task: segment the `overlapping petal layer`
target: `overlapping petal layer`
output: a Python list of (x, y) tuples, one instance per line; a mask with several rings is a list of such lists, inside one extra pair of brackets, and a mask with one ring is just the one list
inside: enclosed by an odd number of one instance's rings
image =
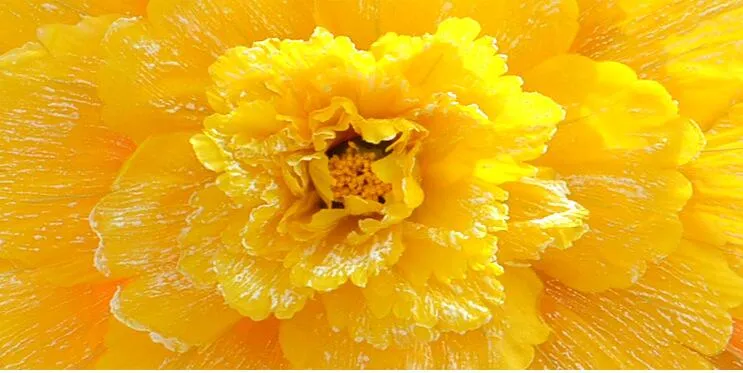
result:
[(541, 163), (554, 169), (560, 179), (564, 180), (571, 192), (571, 197), (591, 212), (588, 222), (590, 230), (568, 250), (549, 250), (537, 266), (548, 274), (577, 289), (589, 291), (599, 291), (615, 287), (626, 287), (637, 281), (646, 270), (648, 263), (659, 261), (676, 249), (683, 233), (678, 214), (691, 196), (691, 184), (676, 168), (696, 157), (704, 142), (702, 134), (694, 123), (679, 117), (674, 101), (659, 83), (639, 79), (629, 67), (613, 62), (595, 62), (582, 56), (568, 55), (546, 61), (525, 76), (527, 86), (550, 95), (566, 107), (568, 114)]
[(0, 57), (3, 73), (0, 77), (0, 160), (3, 165), (0, 176), (0, 256), (20, 266), (45, 270), (50, 281), (72, 283), (98, 277), (90, 265), (97, 239), (89, 227), (88, 216), (97, 199), (106, 193), (119, 168), (135, 147), (127, 138), (110, 130), (101, 123), (100, 102), (97, 97), (95, 75), (99, 61), (97, 45), (114, 17), (89, 18), (76, 26), (47, 26), (42, 29), (39, 43), (29, 43)]

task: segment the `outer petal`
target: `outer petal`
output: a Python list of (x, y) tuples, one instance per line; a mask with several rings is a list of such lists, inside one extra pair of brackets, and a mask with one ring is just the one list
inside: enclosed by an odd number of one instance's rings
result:
[(113, 192), (102, 199), (91, 214), (93, 226), (101, 238), (101, 243), (96, 254), (96, 266), (104, 273), (115, 276), (125, 276), (137, 273), (166, 271), (173, 268), (180, 253), (178, 239), (192, 210), (188, 203), (193, 192), (207, 181), (210, 175), (197, 160), (189, 143), (190, 133), (178, 133), (150, 138), (141, 145), (124, 167), (113, 186)]
[(95, 73), (99, 62), (97, 45), (113, 17), (88, 18), (77, 26), (46, 26), (40, 34), (41, 43), (30, 43), (0, 57), (0, 142), (0, 226), (0, 256), (24, 267), (45, 268), (49, 280), (71, 283), (84, 281), (96, 276), (91, 264), (97, 239), (87, 223), (89, 211), (98, 198), (107, 191), (119, 168), (132, 151), (133, 145), (128, 139), (107, 129), (100, 121), (100, 103), (96, 95)]
[(148, 331), (153, 341), (160, 343), (172, 351), (185, 352), (193, 345), (208, 344), (228, 329), (241, 318), (237, 313), (225, 305), (215, 289), (198, 289), (187, 279), (176, 273), (161, 273), (154, 275), (145, 275), (121, 286), (111, 301), (111, 312), (116, 318), (129, 327), (139, 331)]
[(52, 0), (41, 2), (36, 2), (21, 0), (9, 0), (4, 2), (0, 12), (0, 22), (3, 26), (0, 37), (0, 53), (15, 47), (19, 47), (25, 43), (35, 39), (38, 27), (49, 24), (58, 23), (73, 24), (80, 21), (82, 17), (103, 15), (111, 13), (128, 14), (143, 14), (147, 0)]
[[(326, 28), (335, 34), (350, 36), (359, 48), (366, 49), (378, 38), (389, 31), (407, 35), (420, 35), (434, 32), (438, 23), (449, 17), (470, 17), (482, 24), (484, 33), (496, 38), (502, 50), (510, 56), (509, 65), (518, 73), (546, 58), (567, 51), (578, 28), (578, 7), (574, 0), (518, 2), (503, 0), (460, 0), (450, 1), (438, 0), (428, 1), (406, 0), (359, 1), (345, 0), (314, 0), (314, 13), (317, 24)], [(415, 14), (415, 17), (401, 17), (400, 14)]]
[(732, 331), (728, 310), (743, 301), (743, 279), (731, 272), (721, 255), (711, 255), (709, 249), (684, 241), (676, 253), (661, 264), (653, 268), (634, 286), (624, 290), (612, 290), (598, 294), (583, 294), (552, 281), (548, 282), (543, 307), (546, 319), (555, 332), (550, 340), (539, 348), (538, 358), (534, 366), (538, 368), (585, 368), (645, 369), (649, 368), (684, 369), (709, 367), (709, 363), (701, 354), (710, 356), (720, 353), (725, 347)]
[(573, 47), (574, 51), (597, 59), (623, 62), (633, 67), (644, 77), (661, 81), (679, 101), (682, 114), (692, 117), (705, 128), (712, 124), (740, 94), (743, 84), (743, 65), (741, 61), (741, 40), (743, 29), (740, 19), (743, 14), (743, 2), (738, 0), (705, 1), (683, 0), (658, 0), (650, 2), (639, 0), (613, 0), (598, 2), (581, 0), (581, 31)]
[(615, 63), (597, 63), (580, 56), (561, 56), (545, 62), (526, 76), (527, 86), (551, 96), (568, 110), (567, 118), (550, 145), (549, 152), (539, 161), (555, 170), (558, 177), (566, 182), (575, 200), (591, 212), (588, 223), (591, 230), (570, 249), (562, 251), (549, 250), (539, 266), (549, 274), (580, 290), (598, 291), (613, 287), (627, 287), (643, 274), (648, 263), (662, 259), (676, 248), (681, 237), (681, 227), (678, 214), (691, 195), (691, 185), (675, 168), (696, 157), (703, 142), (699, 129), (692, 123), (681, 119), (671, 98), (659, 83), (641, 80), (626, 66)]
[(249, 45), (253, 42), (270, 37), (289, 38), (306, 38), (313, 28), (307, 0), (293, 0), (278, 3), (265, 0), (238, 1), (234, 0), (201, 0), (184, 2), (175, 0), (150, 0), (147, 21), (122, 19), (113, 27), (104, 43), (107, 54), (106, 62), (101, 75), (101, 96), (106, 105), (103, 115), (109, 123), (140, 141), (153, 133), (199, 128), (205, 116), (210, 114), (204, 93), (209, 85), (208, 67), (226, 50), (237, 45)]
[(692, 198), (682, 214), (686, 236), (693, 239), (721, 246), (727, 243), (743, 246), (743, 196), (740, 192), (743, 187), (743, 103), (730, 108), (728, 114), (710, 128), (705, 134), (707, 146), (702, 152), (700, 157), (682, 170), (691, 181), (695, 191)]
[(256, 323), (246, 319), (242, 319), (210, 344), (193, 348), (186, 353), (175, 353), (168, 350), (163, 346), (152, 341), (146, 333), (138, 332), (117, 322), (111, 326), (107, 335), (105, 352), (96, 364), (96, 369), (266, 369), (282, 369), (288, 366), (282, 355), (278, 339), (278, 323), (274, 320)]
[(0, 336), (0, 366), (4, 369), (81, 369), (87, 367), (102, 351), (106, 326), (108, 302), (114, 291), (116, 285), (108, 283), (94, 285), (82, 284), (69, 287), (57, 287), (46, 282), (41, 275), (31, 271), (17, 271), (4, 269), (0, 274)]

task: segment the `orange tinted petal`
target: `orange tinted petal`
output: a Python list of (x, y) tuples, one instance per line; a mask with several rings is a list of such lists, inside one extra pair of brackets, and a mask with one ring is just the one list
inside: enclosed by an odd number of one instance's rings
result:
[(6, 271), (0, 272), (0, 305), (0, 345), (4, 346), (0, 351), (0, 365), (5, 369), (81, 369), (87, 367), (102, 351), (108, 313), (108, 302), (115, 289), (115, 284), (107, 283), (94, 285), (82, 284), (69, 287), (60, 287), (48, 284), (40, 275), (30, 271)]
[(68, 283), (84, 281), (96, 275), (91, 266), (96, 239), (87, 221), (91, 207), (108, 189), (120, 167), (133, 149), (133, 144), (126, 138), (102, 126), (100, 118), (100, 102), (97, 97), (95, 75), (99, 61), (96, 45), (113, 19), (109, 17), (87, 19), (76, 26), (47, 26), (41, 34), (41, 43), (31, 43), (0, 57), (0, 68), (4, 72), (0, 79), (0, 162), (4, 165), (0, 174), (0, 211), (0, 257), (6, 258), (21, 266), (48, 269), (49, 280)]

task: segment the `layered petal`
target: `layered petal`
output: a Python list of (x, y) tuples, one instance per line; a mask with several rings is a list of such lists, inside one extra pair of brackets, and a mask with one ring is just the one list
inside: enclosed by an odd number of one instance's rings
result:
[(121, 19), (112, 28), (103, 44), (107, 57), (100, 75), (101, 86), (100, 93), (104, 104), (104, 118), (114, 127), (140, 141), (152, 134), (199, 128), (205, 116), (211, 113), (204, 94), (209, 83), (208, 68), (215, 58), (231, 47), (245, 45), (271, 37), (283, 37), (302, 38), (308, 36), (313, 26), (307, 0), (293, 0), (279, 4), (263, 0), (245, 2), (237, 1), (203, 0), (187, 2), (172, 0), (153, 0), (148, 3), (147, 20)]
[[(502, 276), (508, 293), (505, 304), (492, 310), (496, 314), (491, 323), (480, 329), (463, 334), (445, 333), (437, 340), (430, 343), (412, 340), (401, 347), (391, 346), (384, 349), (379, 349), (327, 324), (326, 317), (337, 323), (341, 314), (332, 315), (323, 310), (322, 305), (311, 303), (293, 318), (282, 322), (280, 330), (280, 340), (286, 356), (294, 368), (391, 369), (478, 369), (498, 367), (509, 369), (522, 369), (531, 361), (533, 354), (532, 346), (545, 340), (548, 331), (537, 315), (537, 297), (542, 288), (539, 279), (527, 269), (515, 269), (513, 273)], [(305, 340), (312, 340), (317, 342), (307, 346)], [(374, 322), (384, 325), (384, 320), (378, 319)], [(365, 323), (375, 320), (373, 315)]]
[[(575, 0), (547, 1), (534, 1), (527, 3), (516, 3), (509, 1), (449, 1), (437, 0), (425, 2), (415, 0), (362, 2), (348, 0), (336, 1), (315, 0), (314, 5), (314, 17), (317, 24), (328, 29), (335, 34), (349, 36), (359, 48), (368, 48), (376, 39), (389, 32), (408, 35), (421, 35), (434, 32), (439, 22), (449, 17), (467, 17), (477, 20), (482, 26), (485, 34), (495, 37), (505, 53), (509, 54), (509, 65), (517, 72), (524, 71), (545, 58), (567, 51), (578, 29), (578, 8)], [(401, 14), (415, 14), (415, 17), (400, 17)]]
[(723, 257), (706, 247), (684, 240), (679, 249), (664, 262), (650, 269), (638, 283), (624, 290), (612, 290), (597, 294), (585, 294), (566, 287), (555, 281), (548, 281), (542, 307), (546, 319), (554, 333), (546, 344), (540, 346), (534, 368), (589, 369), (593, 368), (638, 369), (661, 368), (674, 369), (708, 368), (710, 363), (703, 355), (711, 356), (720, 353), (726, 346), (732, 332), (729, 309), (743, 302), (743, 279), (729, 269)]
[(4, 3), (0, 13), (0, 23), (4, 25), (0, 42), (0, 53), (22, 45), (36, 38), (37, 28), (49, 24), (73, 24), (80, 21), (84, 16), (98, 16), (113, 13), (124, 15), (136, 15), (143, 14), (147, 3), (147, 0), (108, 0), (104, 1), (82, 0), (53, 0), (42, 2), (32, 2), (21, 0), (11, 0)]
[(88, 367), (96, 357), (102, 353), (106, 329), (108, 301), (115, 290), (115, 284), (109, 283), (93, 284), (80, 284), (69, 287), (62, 287), (49, 284), (43, 276), (33, 271), (8, 269), (4, 268), (0, 274), (0, 340), (0, 366), (5, 369), (82, 369)]
[(581, 30), (572, 50), (596, 59), (618, 61), (633, 67), (644, 77), (661, 81), (680, 103), (681, 113), (698, 121), (703, 128), (708, 128), (738, 98), (743, 87), (741, 57), (742, 50), (740, 41), (743, 29), (739, 20), (743, 12), (743, 1), (733, 0), (696, 2), (692, 0), (662, 0), (649, 2), (638, 0), (634, 1), (607, 1), (601, 2), (581, 1)]
[(676, 168), (696, 157), (703, 143), (703, 137), (695, 124), (680, 117), (671, 96), (656, 82), (640, 80), (629, 67), (613, 62), (594, 62), (584, 57), (570, 55), (554, 58), (543, 63), (526, 76), (526, 86), (552, 96), (568, 110), (566, 119), (550, 145), (549, 151), (539, 162), (554, 169), (558, 178), (564, 180), (571, 191), (571, 198), (590, 211), (589, 231), (568, 250), (548, 250), (538, 267), (574, 288), (587, 291), (598, 291), (614, 287), (626, 287), (639, 279), (649, 264), (665, 257), (677, 247), (683, 233), (678, 214), (691, 196), (691, 184)]
[(141, 276), (121, 286), (111, 301), (111, 313), (125, 325), (135, 330), (148, 332), (151, 340), (164, 345), (167, 349), (177, 352), (185, 352), (193, 346), (207, 344), (211, 342), (227, 330), (240, 319), (239, 314), (225, 305), (220, 296), (213, 288), (202, 289), (198, 288), (181, 274), (164, 272), (156, 274)]
[(743, 185), (743, 105), (739, 104), (730, 108), (727, 114), (712, 126), (705, 134), (707, 145), (698, 159), (691, 163), (682, 170), (691, 181), (695, 191), (692, 198), (682, 214), (686, 237), (720, 246), (727, 244), (743, 245), (743, 196), (739, 193)]
[(101, 123), (100, 110), (101, 103), (97, 97), (95, 76), (100, 60), (97, 45), (114, 17), (87, 18), (76, 26), (44, 26), (39, 34), (41, 43), (31, 43), (0, 56), (0, 67), (3, 71), (0, 84), (0, 161), (3, 165), (0, 178), (0, 256), (24, 267), (45, 268), (50, 280), (67, 283), (81, 282), (96, 276), (91, 265), (97, 239), (87, 222), (91, 207), (108, 189), (118, 170), (133, 150), (133, 144), (125, 137), (112, 131)]
[(96, 266), (102, 272), (110, 276), (128, 276), (133, 274), (162, 272), (174, 268), (180, 255), (179, 236), (187, 224), (187, 218), (192, 211), (189, 201), (193, 193), (213, 177), (197, 160), (189, 143), (190, 133), (177, 133), (152, 137), (143, 143), (122, 169), (113, 187), (113, 191), (98, 202), (91, 216), (92, 225), (102, 240), (96, 253)]
[(570, 192), (564, 182), (560, 181), (533, 179), (526, 179), (519, 182), (506, 184), (504, 188), (509, 194), (508, 200), (509, 214), (508, 229), (498, 234), (500, 239), (497, 255), (499, 263), (515, 263), (541, 259), (541, 254), (548, 248), (566, 249), (572, 246), (574, 241), (581, 238), (588, 229), (586, 222), (589, 216), (589, 211), (579, 204), (569, 198)]
[(146, 333), (136, 331), (116, 321), (111, 325), (106, 338), (106, 350), (94, 366), (98, 369), (261, 369), (282, 369), (288, 366), (282, 355), (278, 339), (278, 323), (274, 320), (256, 323), (246, 319), (241, 319), (212, 342), (206, 345), (193, 348), (187, 352), (175, 353), (152, 341)]

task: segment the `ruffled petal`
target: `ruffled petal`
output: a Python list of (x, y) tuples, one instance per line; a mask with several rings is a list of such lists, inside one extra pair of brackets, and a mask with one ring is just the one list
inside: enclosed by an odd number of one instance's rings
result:
[(179, 243), (182, 249), (178, 265), (179, 271), (197, 283), (203, 285), (212, 285), (216, 283), (216, 272), (213, 261), (214, 257), (222, 250), (226, 250), (225, 243), (222, 239), (231, 222), (237, 221), (236, 216), (239, 212), (237, 208), (217, 185), (208, 185), (193, 194), (190, 201), (193, 211), (188, 218), (186, 231), (181, 235)]
[(589, 215), (589, 211), (576, 202), (569, 199), (569, 192), (566, 184), (562, 181), (557, 181), (534, 179), (526, 179), (517, 183), (510, 183), (503, 186), (509, 194), (508, 200), (509, 214), (508, 230), (498, 233), (500, 239), (497, 255), (499, 263), (512, 263), (540, 259), (542, 253), (548, 248), (567, 249), (588, 230), (587, 222)]
[(548, 281), (543, 306), (544, 315), (554, 332), (549, 341), (540, 347), (534, 368), (589, 369), (593, 368), (636, 369), (676, 369), (709, 368), (709, 361), (703, 357), (719, 354), (726, 346), (732, 332), (732, 320), (728, 310), (743, 301), (743, 279), (729, 269), (723, 257), (707, 248), (684, 240), (679, 249), (664, 262), (648, 270), (647, 274), (634, 286), (623, 290), (612, 290), (598, 294), (584, 294), (561, 285), (555, 281)]
[(0, 256), (24, 267), (41, 268), (48, 272), (48, 280), (66, 283), (82, 282), (96, 276), (92, 263), (97, 238), (91, 230), (87, 221), (91, 207), (108, 189), (118, 170), (133, 150), (133, 144), (126, 138), (107, 129), (100, 121), (100, 103), (96, 94), (95, 72), (100, 61), (96, 46), (114, 17), (87, 18), (76, 26), (46, 26), (40, 34), (40, 43), (29, 43), (0, 57), (0, 138), (0, 181)]
[(743, 27), (739, 21), (743, 11), (743, 3), (736, 0), (708, 1), (701, 2), (690, 0), (627, 1), (611, 0), (601, 2), (581, 1), (581, 30), (573, 47), (574, 51), (599, 60), (608, 60), (621, 62), (633, 67), (644, 77), (661, 81), (680, 103), (681, 113), (694, 119), (706, 128), (714, 122), (740, 94), (743, 84), (739, 41), (743, 34)]
[(178, 352), (185, 352), (194, 345), (208, 344), (227, 330), (240, 319), (239, 314), (225, 305), (220, 295), (213, 289), (200, 289), (180, 274), (163, 272), (157, 274), (141, 276), (121, 286), (111, 301), (111, 313), (120, 321), (132, 329), (148, 332), (152, 340), (163, 345), (170, 350)]
[(70, 287), (60, 287), (51, 285), (40, 275), (32, 271), (16, 271), (4, 269), (0, 274), (0, 331), (0, 366), (5, 369), (82, 369), (88, 367), (95, 358), (102, 352), (106, 326), (108, 302), (115, 289), (115, 284), (107, 283), (74, 285)]
[(42, 2), (33, 2), (22, 0), (7, 0), (0, 10), (0, 24), (4, 24), (0, 39), (0, 53), (21, 45), (36, 38), (37, 28), (41, 26), (54, 23), (73, 24), (80, 21), (84, 16), (98, 16), (113, 13), (125, 15), (136, 15), (143, 14), (148, 0), (106, 0), (102, 1), (84, 0), (50, 0)]
[[(362, 342), (361, 335), (350, 335), (332, 324), (340, 322), (350, 322), (356, 331), (362, 331), (367, 326), (386, 326), (384, 319), (376, 319), (372, 316), (364, 316), (360, 319), (356, 318), (359, 314), (344, 315), (323, 310), (322, 305), (311, 303), (293, 318), (282, 322), (280, 330), (280, 339), (285, 355), (295, 369), (442, 369), (478, 369), (489, 368), (524, 369), (533, 357), (533, 346), (545, 340), (548, 330), (537, 314), (537, 297), (541, 290), (540, 280), (528, 269), (514, 269), (513, 273), (502, 276), (511, 292), (506, 298), (506, 303), (493, 309), (496, 314), (492, 323), (480, 329), (463, 334), (455, 333), (445, 333), (435, 342), (428, 343), (423, 339), (407, 339), (402, 335), (394, 336), (408, 342), (401, 346), (391, 345), (384, 349), (379, 349), (368, 343)], [(333, 307), (332, 302), (325, 301), (326, 306)], [(307, 339), (317, 343), (306, 344)], [(360, 321), (366, 325), (353, 325)], [(397, 329), (395, 333), (408, 331)]]
[(699, 129), (694, 123), (680, 118), (673, 100), (659, 83), (639, 79), (629, 67), (613, 62), (595, 62), (581, 56), (561, 56), (545, 62), (526, 76), (526, 86), (549, 95), (567, 108), (567, 118), (551, 143), (547, 153), (539, 162), (554, 169), (558, 178), (567, 182), (572, 198), (590, 211), (589, 231), (568, 250), (548, 250), (538, 267), (574, 288), (586, 291), (598, 291), (613, 287), (626, 287), (639, 279), (649, 263), (661, 259), (677, 248), (682, 232), (678, 214), (691, 195), (691, 185), (676, 168), (696, 157), (704, 142)]
[(280, 261), (274, 261), (249, 255), (244, 253), (238, 254), (223, 251), (215, 257), (215, 267), (220, 288), (226, 302), (242, 314), (254, 320), (263, 320), (274, 314), (279, 319), (290, 318), (303, 307), (306, 301), (314, 292), (309, 288), (297, 287), (291, 282), (289, 269), (285, 268)]
[(351, 286), (346, 286), (322, 296), (331, 327), (340, 330), (346, 330), (353, 340), (370, 344), (381, 349), (393, 346), (404, 349), (407, 345), (435, 340), (441, 333), (452, 332), (462, 333), (482, 327), (493, 319), (494, 310), (502, 305), (504, 296), (503, 289), (497, 277), (502, 271), (498, 266), (493, 265), (479, 272), (470, 272), (467, 280), (456, 281), (446, 284), (434, 280), (422, 286), (415, 286), (393, 272), (385, 272), (371, 279), (367, 287), (362, 289)]
[(187, 225), (187, 219), (192, 210), (189, 201), (195, 190), (206, 183), (211, 176), (195, 157), (189, 141), (191, 134), (186, 132), (152, 137), (144, 142), (122, 169), (120, 174), (113, 186), (113, 192), (102, 199), (91, 214), (92, 225), (100, 237), (101, 242), (96, 254), (96, 265), (101, 272), (113, 276), (126, 276), (138, 273), (151, 273), (175, 268), (180, 253), (179, 240), (182, 231)]
[(726, 116), (711, 127), (705, 134), (707, 145), (697, 160), (684, 167), (683, 172), (691, 181), (694, 188), (694, 194), (682, 214), (686, 237), (720, 246), (726, 244), (743, 245), (743, 197), (740, 192), (743, 187), (743, 103), (730, 108)]
[(289, 254), (284, 261), (285, 266), (291, 266), (291, 278), (293, 283), (298, 286), (305, 286), (321, 291), (329, 291), (334, 289), (350, 280), (354, 284), (362, 287), (366, 285), (370, 278), (395, 264), (404, 250), (402, 239), (402, 230), (398, 228), (393, 228), (376, 233), (365, 241), (358, 244), (344, 242), (322, 241), (316, 245), (311, 245), (301, 250), (297, 250)]
[(423, 204), (415, 210), (405, 227), (403, 242), (406, 248), (397, 265), (406, 278), (417, 284), (424, 282), (432, 275), (443, 281), (463, 277), (470, 267), (481, 267), (491, 262), (496, 250), (496, 241), (494, 233), (505, 230), (506, 218), (506, 208), (503, 202), (506, 198), (506, 193), (498, 187), (487, 183), (469, 179), (443, 188), (425, 188), (427, 194)]

